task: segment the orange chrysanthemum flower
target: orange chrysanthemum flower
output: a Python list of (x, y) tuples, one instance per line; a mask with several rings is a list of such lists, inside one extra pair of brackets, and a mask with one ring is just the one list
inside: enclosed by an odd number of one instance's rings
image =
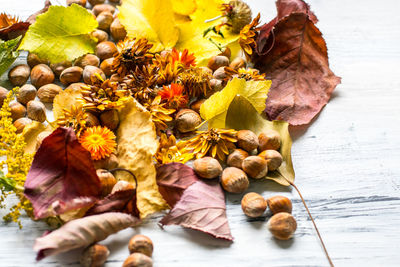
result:
[(163, 86), (163, 90), (159, 91), (158, 95), (160, 95), (162, 100), (167, 102), (166, 103), (167, 107), (175, 109), (181, 108), (187, 106), (188, 100), (188, 96), (184, 94), (184, 87), (179, 84), (173, 83), (169, 86)]
[(85, 149), (89, 151), (93, 160), (99, 160), (107, 157), (111, 155), (115, 151), (116, 147), (116, 138), (114, 134), (111, 130), (106, 127), (95, 126), (86, 129), (85, 131), (81, 136), (79, 140), (81, 144)]
[(196, 66), (196, 62), (195, 61), (196, 59), (193, 53), (189, 54), (188, 49), (184, 49), (183, 52), (179, 52), (174, 47), (171, 54), (172, 56), (172, 60), (173, 64), (177, 63), (177, 64), (187, 68), (191, 66)]
[(249, 24), (243, 27), (244, 28), (240, 31), (239, 42), (239, 43), (248, 60), (250, 60), (252, 54), (256, 47), (256, 43), (255, 40), (257, 36), (259, 28), (256, 27), (258, 26), (260, 19), (260, 12), (254, 20)]

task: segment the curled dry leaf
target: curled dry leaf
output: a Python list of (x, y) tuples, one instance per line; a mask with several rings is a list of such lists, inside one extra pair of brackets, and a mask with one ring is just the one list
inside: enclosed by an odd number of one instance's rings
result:
[(137, 218), (127, 214), (115, 212), (111, 212), (102, 214), (89, 216), (71, 221), (62, 226), (58, 229), (48, 234), (36, 239), (33, 249), (37, 252), (37, 260), (40, 260), (48, 256), (71, 250), (76, 248), (85, 247), (96, 242), (102, 241), (110, 235), (129, 227), (132, 227), (136, 225), (140, 222)]
[[(264, 131), (273, 130), (277, 131), (280, 135), (282, 142), (279, 151), (283, 158), (283, 162), (277, 171), (268, 172), (266, 178), (285, 186), (289, 186), (288, 180), (294, 182), (295, 175), (291, 155), (291, 151), (292, 141), (288, 129), (288, 123), (283, 121), (268, 121), (263, 118), (245, 98), (238, 96), (232, 102), (229, 108), (226, 121), (227, 127), (237, 130), (247, 129), (252, 131), (258, 135), (260, 133)], [(240, 120), (236, 119), (240, 117)]]
[(1, 13), (0, 16), (0, 39), (5, 40), (9, 40), (13, 39), (26, 32), (26, 31), (30, 25), (30, 23), (21, 21), (16, 17), (3, 13)]
[(24, 192), (26, 197), (30, 200), (34, 209), (34, 214), (36, 218), (44, 218), (64, 213), (71, 210), (92, 206), (100, 195), (101, 187), (99, 178), (97, 177), (95, 169), (91, 160), (90, 153), (81, 146), (74, 132), (71, 128), (58, 128), (53, 133), (43, 140), (42, 144), (35, 155), (34, 159), (26, 179)]
[(39, 134), (47, 129), (43, 124), (37, 121), (33, 121), (33, 122), (24, 127), (23, 132), (21, 133), (24, 138), (26, 145), (24, 149), (25, 153), (35, 153), (36, 151), (37, 137)]
[(198, 230), (211, 235), (216, 238), (219, 238), (231, 241), (233, 240), (226, 215), (226, 210), (224, 193), (221, 188), (219, 182), (213, 181), (204, 181), (198, 180), (186, 189), (183, 193), (180, 199), (171, 210), (160, 222), (163, 225), (180, 225), (187, 228)]
[[(143, 218), (155, 212), (168, 208), (167, 204), (160, 194), (156, 181), (156, 171), (152, 160), (154, 155), (157, 151), (159, 142), (158, 142), (154, 125), (151, 119), (151, 114), (147, 111), (133, 98), (129, 96), (122, 107), (119, 111), (120, 124), (116, 134), (118, 146), (117, 153), (119, 167), (129, 170), (136, 176), (137, 182), (137, 205), (140, 212), (140, 217)], [(126, 172), (117, 172), (115, 176), (119, 180), (124, 180), (135, 184), (134, 178)]]

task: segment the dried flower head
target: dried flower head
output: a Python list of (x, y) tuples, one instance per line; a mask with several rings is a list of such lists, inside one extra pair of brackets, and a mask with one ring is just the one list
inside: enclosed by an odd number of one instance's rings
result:
[(171, 53), (172, 59), (172, 63), (176, 65), (181, 66), (184, 68), (192, 67), (196, 66), (196, 59), (193, 53), (189, 54), (188, 49), (185, 49), (181, 52), (180, 52), (174, 48), (173, 48)]
[(162, 133), (160, 132), (163, 131), (168, 128), (166, 122), (169, 122), (173, 120), (173, 119), (170, 115), (174, 113), (176, 109), (169, 109), (165, 108), (165, 103), (161, 104), (161, 95), (160, 97), (159, 95), (155, 97), (153, 101), (144, 104), (145, 108), (150, 112), (152, 116), (152, 120), (155, 125), (158, 136)]
[(184, 94), (184, 89), (182, 85), (174, 83), (170, 84), (172, 85), (167, 86), (163, 86), (163, 89), (157, 93), (161, 96), (162, 102), (166, 102), (166, 107), (176, 109), (186, 107), (188, 103), (188, 96)]
[(257, 81), (261, 81), (265, 80), (265, 74), (261, 74), (260, 75), (259, 70), (251, 68), (241, 68), (237, 70), (233, 69), (229, 67), (225, 67), (224, 69), (226, 74), (228, 75), (227, 80), (229, 80), (233, 78), (234, 77), (236, 77), (244, 79), (248, 81), (253, 80)]
[(157, 85), (166, 85), (171, 83), (176, 82), (178, 75), (183, 71), (183, 67), (178, 67), (178, 64), (175, 64), (171, 53), (166, 53), (162, 55), (158, 54), (157, 54), (153, 60), (153, 64), (157, 67)]
[(250, 60), (254, 50), (256, 49), (256, 43), (255, 39), (256, 39), (258, 33), (256, 32), (259, 30), (257, 27), (259, 24), (260, 16), (260, 12), (254, 20), (249, 24), (243, 27), (244, 28), (240, 31), (239, 38), (239, 44), (244, 52), (246, 56), (247, 60)]
[(67, 127), (71, 127), (74, 129), (75, 133), (78, 137), (80, 136), (83, 130), (85, 130), (86, 126), (86, 120), (88, 116), (85, 112), (82, 105), (76, 104), (78, 105), (73, 105), (72, 104), (71, 109), (63, 109), (63, 114), (60, 115), (57, 119), (57, 124), (58, 126)]
[(85, 130), (79, 139), (81, 144), (85, 149), (89, 151), (93, 160), (98, 160), (103, 159), (111, 155), (115, 151), (116, 147), (116, 138), (114, 134), (111, 130), (106, 127), (94, 126), (95, 127), (90, 127)]
[(212, 75), (201, 68), (197, 67), (193, 67), (186, 70), (180, 74), (178, 79), (179, 83), (183, 85), (187, 95), (191, 98), (193, 97), (206, 96), (211, 90), (210, 79), (212, 79)]
[(250, 7), (247, 4), (240, 0), (233, 0), (221, 5), (222, 16), (224, 17), (224, 24), (230, 26), (233, 33), (239, 33), (245, 25), (249, 24), (251, 20), (252, 16)]
[(6, 28), (10, 26), (19, 22), (20, 22), (20, 19), (16, 16), (9, 15), (3, 12), (4, 13), (0, 13), (0, 29)]
[(159, 164), (164, 164), (168, 163), (175, 162), (185, 163), (193, 158), (193, 154), (185, 150), (183, 144), (179, 143), (181, 145), (177, 146), (175, 136), (171, 134), (169, 136), (165, 133), (161, 133), (160, 138), (160, 145), (158, 150), (155, 156), (156, 159)]

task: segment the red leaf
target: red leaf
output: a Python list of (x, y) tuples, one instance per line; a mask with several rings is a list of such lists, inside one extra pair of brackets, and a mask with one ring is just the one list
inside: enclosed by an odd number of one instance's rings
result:
[(274, 30), (275, 44), (271, 51), (265, 55), (255, 58), (255, 67), (265, 74), (273, 81), (268, 96), (266, 110), (267, 115), (270, 120), (284, 120), (293, 125), (307, 124), (319, 113), (322, 108), (328, 101), (334, 89), (340, 82), (340, 78), (334, 75), (329, 66), (326, 44), (319, 30), (305, 13), (293, 13), (281, 20), (277, 23)]
[(159, 187), (160, 192), (163, 197), (171, 207), (174, 207), (175, 205), (180, 199), (185, 189), (194, 183), (199, 180), (192, 168), (181, 163), (169, 163), (161, 165), (157, 169), (157, 183)]
[(212, 181), (203, 181), (199, 180), (187, 188), (183, 193), (180, 200), (175, 205), (171, 211), (159, 222), (163, 225), (180, 225), (187, 228), (198, 230), (211, 235), (214, 237), (231, 241), (233, 240), (226, 215), (226, 210), (224, 194), (218, 182)]
[(90, 153), (81, 146), (74, 132), (71, 128), (57, 128), (51, 135), (44, 139), (42, 144), (35, 155), (32, 165), (28, 173), (25, 185), (25, 195), (32, 203), (34, 210), (35, 218), (43, 218), (60, 214), (73, 209), (90, 206), (95, 202), (100, 195), (101, 184), (91, 160)]

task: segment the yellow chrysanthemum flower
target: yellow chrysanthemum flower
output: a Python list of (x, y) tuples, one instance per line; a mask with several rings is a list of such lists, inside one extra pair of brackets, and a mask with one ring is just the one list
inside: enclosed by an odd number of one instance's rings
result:
[(93, 127), (87, 128), (80, 138), (80, 142), (83, 147), (90, 152), (93, 160), (99, 160), (107, 157), (111, 155), (111, 153), (115, 151), (116, 147), (116, 138), (114, 134), (111, 130), (106, 127), (95, 126)]

